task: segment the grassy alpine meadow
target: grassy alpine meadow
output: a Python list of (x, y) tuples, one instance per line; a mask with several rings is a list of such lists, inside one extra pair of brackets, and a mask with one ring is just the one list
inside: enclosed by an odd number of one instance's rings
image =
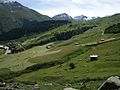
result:
[[(31, 0), (28, 4), (27, 0), (0, 0), (0, 90), (109, 90), (107, 89), (112, 90), (115, 88), (119, 88), (114, 90), (120, 90), (120, 13), (119, 12), (120, 7), (118, 3), (120, 1), (118, 0), (111, 1), (107, 0), (77, 0)], [(62, 13), (63, 10), (66, 13)], [(43, 15), (42, 13), (46, 14), (48, 15)], [(58, 13), (62, 14), (54, 15)], [(31, 9), (34, 8), (35, 10)], [(67, 5), (64, 4), (67, 3)]]
[(29, 59), (35, 58), (35, 57), (47, 55), (56, 53), (60, 51), (61, 50), (59, 50), (48, 52), (49, 49), (46, 48), (47, 45), (42, 45), (44, 46), (38, 46), (31, 49), (27, 50), (23, 52), (20, 52), (15, 54), (9, 55), (5, 55), (3, 53), (0, 57), (0, 68), (8, 68), (12, 71), (19, 71), (25, 69), (25, 68), (34, 64), (36, 63), (33, 63), (29, 62)]
[[(90, 21), (78, 23), (72, 23), (65, 25), (59, 27), (47, 32), (41, 34), (31, 39), (31, 38), (22, 42), (23, 48), (25, 46), (26, 50), (14, 54), (4, 55), (4, 50), (0, 49), (0, 79), (1, 81), (12, 82), (22, 83), (24, 88), (23, 89), (21, 85), (22, 90), (32, 90), (35, 83), (36, 84), (37, 83), (40, 87), (41, 90), (63, 90), (63, 88), (67, 87), (71, 87), (75, 88), (79, 90), (97, 90), (97, 89), (105, 80), (111, 76), (120, 76), (120, 33), (104, 33), (105, 29), (119, 22), (119, 17), (115, 16), (111, 16), (113, 17), (107, 17)], [(84, 27), (92, 26), (96, 26), (93, 28), (91, 28), (77, 35), (75, 31), (81, 29), (79, 28), (86, 26)], [(98, 55), (98, 59), (95, 61), (90, 61), (90, 55)], [(55, 35), (59, 35), (60, 33), (61, 37), (65, 37), (65, 40), (64, 38), (62, 39), (59, 37), (56, 38)], [(73, 36), (66, 38), (67, 34)], [(26, 48), (28, 46), (31, 48)]]
[[(85, 32), (83, 36), (79, 35), (74, 37), (69, 40), (59, 42), (51, 43), (46, 45), (34, 47), (25, 51), (16, 54), (10, 55), (2, 55), (0, 56), (1, 60), (0, 67), (3, 72), (0, 72), (2, 75), (7, 75), (11, 73), (23, 70), (28, 67), (37, 64), (47, 63), (57, 61), (64, 61), (64, 63), (53, 66), (49, 68), (42, 69), (24, 74), (14, 78), (15, 83), (16, 82), (20, 82), (28, 84), (32, 83), (32, 84), (37, 82), (41, 86), (42, 90), (48, 90), (48, 87), (44, 84), (48, 83), (52, 83), (52, 85), (49, 85), (49, 88), (52, 90), (54, 89), (61, 90), (66, 87), (73, 87), (79, 89), (83, 88), (84, 87), (92, 89), (90, 90), (95, 90), (102, 84), (105, 79), (111, 76), (120, 75), (119, 71), (120, 71), (119, 67), (120, 67), (120, 40), (112, 41), (105, 43), (100, 44), (93, 46), (83, 46), (83, 44), (88, 43), (92, 43), (86, 38), (87, 39), (83, 39), (87, 41), (82, 41), (83, 37), (88, 35), (87, 34), (87, 33), (92, 34), (92, 30), (91, 31)], [(89, 56), (95, 54), (99, 55), (98, 60), (93, 62), (88, 62)], [(115, 34), (117, 35), (106, 35), (105, 37), (106, 39), (114, 37), (115, 38), (119, 38), (119, 35)], [(74, 63), (75, 67), (74, 69), (70, 69), (70, 63)], [(45, 47), (49, 45), (53, 45), (52, 46), (49, 50)], [(91, 42), (98, 42), (98, 40), (94, 40)], [(75, 45), (76, 42), (80, 43), (79, 45)], [(81, 39), (81, 43), (77, 40)], [(29, 87), (24, 86), (27, 88)], [(91, 36), (92, 39), (92, 35), (91, 34)], [(85, 87), (84, 85), (85, 82)]]
[[(43, 69), (33, 72), (21, 75), (21, 76), (16, 78), (15, 80), (23, 82), (31, 82), (46, 83), (51, 83), (55, 84), (58, 83), (64, 87), (67, 85), (69, 86), (69, 85), (71, 86), (79, 89), (83, 87), (82, 81), (83, 82), (85, 82), (86, 87), (91, 89), (92, 90), (96, 90), (103, 81), (107, 78), (111, 76), (118, 76), (120, 75), (119, 71), (120, 71), (119, 67), (120, 67), (120, 47), (118, 47), (120, 44), (120, 40), (116, 41), (114, 41), (102, 44), (96, 46), (84, 47), (79, 46), (79, 48), (72, 54), (67, 54), (66, 57), (68, 57), (69, 60), (63, 64), (52, 67), (51, 68)], [(87, 60), (91, 54), (95, 54), (99, 55), (98, 60), (93, 62), (87, 62)], [(75, 67), (74, 69), (70, 69), (69, 63), (74, 63)], [(40, 60), (35, 59), (38, 61)]]

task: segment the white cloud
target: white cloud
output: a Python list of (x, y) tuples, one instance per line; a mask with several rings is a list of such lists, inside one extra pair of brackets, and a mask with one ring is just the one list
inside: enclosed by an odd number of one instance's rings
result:
[[(119, 13), (120, 11), (120, 0), (30, 0), (28, 1), (32, 1), (32, 4), (30, 5), (27, 3), (24, 3), (24, 5), (26, 4), (26, 6), (29, 6), (41, 13), (46, 15), (53, 16), (57, 14), (63, 13), (67, 13), (73, 17), (77, 15), (81, 15), (81, 14), (89, 16), (102, 16), (111, 15), (117, 13)], [(28, 0), (18, 0), (18, 1), (25, 2)], [(37, 6), (36, 4), (35, 2), (37, 2)]]
[(80, 4), (83, 4), (90, 3), (94, 4), (98, 1), (96, 0), (72, 0), (72, 2)]
[(77, 3), (84, 4), (84, 1), (82, 0), (72, 0), (72, 2)]
[(60, 2), (67, 2), (68, 1), (69, 2), (71, 0), (33, 0), (35, 1), (44, 2), (48, 2), (52, 3), (55, 2), (53, 3)]

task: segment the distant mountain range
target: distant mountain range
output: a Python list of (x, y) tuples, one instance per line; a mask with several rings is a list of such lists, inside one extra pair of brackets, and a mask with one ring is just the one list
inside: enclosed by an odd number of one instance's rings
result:
[(62, 13), (62, 14), (55, 15), (55, 16), (51, 18), (54, 20), (64, 20), (73, 21), (77, 21), (84, 22), (82, 21), (92, 20), (97, 18), (99, 17), (88, 17), (84, 15), (78, 16), (76, 16), (73, 18), (67, 14), (66, 13)]
[(50, 18), (49, 16), (43, 15), (29, 8), (24, 6), (18, 2), (16, 1), (4, 0), (0, 0), (0, 34), (3, 33), (10, 31), (11, 29), (18, 28), (22, 26), (24, 22), (24, 20), (33, 21), (37, 21), (39, 22), (49, 20), (60, 20), (75, 21), (80, 21), (80, 22), (92, 19), (94, 18), (88, 18), (88, 17), (83, 15), (79, 16), (77, 16), (73, 18), (67, 14), (65, 13), (60, 14), (53, 16), (55, 17)]
[(74, 19), (72, 17), (65, 13), (61, 13), (63, 14), (54, 15), (56, 16), (52, 17), (53, 20), (64, 20), (73, 21)]
[[(54, 27), (57, 27), (70, 22), (73, 21), (78, 21), (82, 22), (84, 21), (96, 19), (95, 17), (93, 18), (88, 18), (88, 17), (83, 15), (79, 16), (77, 16), (73, 18), (69, 15), (65, 13), (60, 14), (56, 15), (53, 17), (52, 18), (48, 16), (44, 15), (41, 14), (29, 8), (24, 6), (18, 2), (16, 1), (4, 0), (0, 0), (0, 40), (4, 40), (15, 39), (19, 37), (21, 37), (29, 33), (29, 34), (38, 33), (44, 32), (49, 30)], [(55, 20), (56, 22), (51, 21), (51, 20)], [(19, 35), (16, 34), (20, 33), (19, 34)], [(43, 22), (46, 21), (48, 22)], [(69, 22), (66, 22), (67, 21)]]
[(0, 41), (10, 40), (17, 39), (22, 37), (26, 37), (31, 36), (45, 32), (54, 28), (58, 27), (67, 23), (71, 23), (69, 21), (63, 20), (55, 20), (57, 21), (52, 20), (49, 16), (43, 15), (33, 10), (28, 8), (28, 7), (23, 6), (23, 5), (16, 1), (2, 0), (0, 0)]

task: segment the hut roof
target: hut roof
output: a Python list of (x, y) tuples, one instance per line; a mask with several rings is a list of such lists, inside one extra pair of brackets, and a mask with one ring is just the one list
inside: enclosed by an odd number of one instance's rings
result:
[(98, 57), (98, 55), (90, 55), (90, 57)]

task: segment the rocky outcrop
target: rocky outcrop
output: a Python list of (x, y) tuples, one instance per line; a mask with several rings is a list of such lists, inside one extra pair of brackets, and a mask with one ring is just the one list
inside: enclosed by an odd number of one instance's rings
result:
[(116, 90), (120, 89), (120, 77), (116, 76), (113, 76), (109, 78), (97, 89), (100, 90), (115, 90), (118, 89)]

